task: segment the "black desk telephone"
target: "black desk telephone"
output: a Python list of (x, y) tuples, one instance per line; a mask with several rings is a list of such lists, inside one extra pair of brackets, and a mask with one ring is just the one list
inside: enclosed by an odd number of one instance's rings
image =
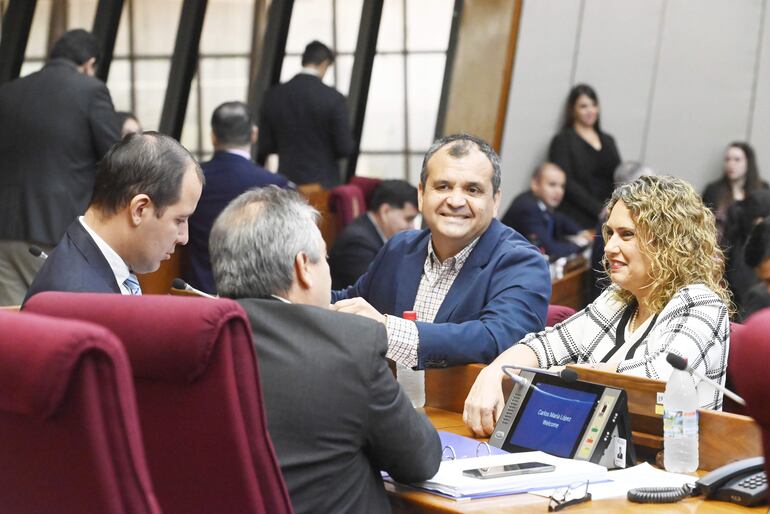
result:
[(697, 496), (701, 494), (707, 499), (721, 500), (745, 506), (754, 506), (767, 502), (768, 494), (767, 476), (764, 471), (764, 457), (755, 457), (734, 462), (721, 467), (705, 475), (693, 484), (688, 484), (680, 488), (641, 488), (633, 489), (628, 492), (628, 500), (640, 503), (669, 503), (678, 501), (688, 496)]
[(764, 471), (764, 457), (755, 457), (734, 462), (721, 467), (709, 473), (696, 482), (695, 487), (708, 499), (713, 499), (725, 501), (747, 506), (752, 506), (767, 502), (768, 490), (767, 476)]

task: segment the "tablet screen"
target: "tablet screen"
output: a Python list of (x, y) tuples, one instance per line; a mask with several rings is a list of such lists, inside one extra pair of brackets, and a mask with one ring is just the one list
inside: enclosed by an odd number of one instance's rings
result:
[(599, 395), (597, 393), (540, 382), (532, 386), (528, 399), (522, 410), (509, 440), (510, 444), (523, 448), (540, 450), (561, 457), (571, 457)]

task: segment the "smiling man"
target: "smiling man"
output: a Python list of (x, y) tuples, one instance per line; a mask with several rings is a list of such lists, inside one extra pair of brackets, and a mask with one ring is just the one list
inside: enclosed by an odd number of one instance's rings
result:
[(188, 219), (195, 209), (201, 194), (204, 179), (199, 165), (188, 151), (171, 137), (153, 132), (129, 135), (110, 149), (99, 164), (91, 202), (85, 214), (74, 220), (35, 278), (24, 300), (41, 291), (99, 292), (129, 294), (142, 294), (135, 273), (148, 273), (158, 269), (162, 260), (170, 259), (177, 244), (186, 244), (188, 239)]
[[(418, 207), (428, 228), (422, 231), (407, 231), (394, 235), (378, 254), (367, 273), (349, 288), (333, 293), (334, 309), (370, 317), (386, 325), (389, 341), (388, 357), (410, 368), (443, 367), (472, 362), (488, 363), (527, 333), (539, 330), (544, 326), (551, 287), (547, 264), (537, 249), (519, 234), (495, 219), (499, 208), (501, 171), (499, 157), (486, 142), (473, 136), (462, 134), (445, 137), (435, 142), (425, 155), (418, 191)], [(417, 322), (402, 319), (403, 311), (416, 310)]]

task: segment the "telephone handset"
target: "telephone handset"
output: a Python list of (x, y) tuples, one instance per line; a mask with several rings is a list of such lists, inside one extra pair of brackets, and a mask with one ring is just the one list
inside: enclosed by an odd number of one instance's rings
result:
[(767, 477), (764, 472), (764, 457), (755, 457), (734, 462), (721, 467), (707, 474), (696, 482), (696, 487), (706, 498), (726, 501), (746, 506), (753, 506), (767, 501), (768, 491)]
[(676, 488), (638, 488), (629, 490), (627, 496), (630, 501), (641, 503), (670, 503), (679, 501), (685, 497), (702, 495), (707, 499), (721, 500), (745, 506), (754, 506), (767, 502), (768, 494), (767, 476), (764, 471), (764, 457), (755, 457), (734, 462), (721, 467), (703, 476), (695, 483)]

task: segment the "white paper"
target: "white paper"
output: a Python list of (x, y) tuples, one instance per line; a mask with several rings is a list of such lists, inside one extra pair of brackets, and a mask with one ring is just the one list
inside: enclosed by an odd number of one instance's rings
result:
[[(607, 469), (600, 465), (584, 461), (560, 458), (538, 451), (462, 459), (442, 462), (436, 475), (427, 481), (411, 484), (414, 486), (440, 492), (453, 497), (462, 497), (502, 491), (507, 493), (528, 492), (536, 489), (562, 487), (578, 481), (590, 480), (598, 482), (607, 479)], [(463, 470), (525, 462), (534, 461), (555, 465), (555, 470), (550, 472), (484, 479), (469, 477), (462, 474)]]
[[(633, 467), (609, 472), (606, 477), (611, 481), (600, 483), (591, 483), (588, 489), (594, 500), (617, 497), (626, 497), (628, 490), (641, 487), (680, 487), (685, 484), (697, 481), (698, 476), (671, 473), (655, 468), (648, 463), (644, 463)], [(547, 497), (551, 496), (555, 489), (532, 491), (536, 495)]]

